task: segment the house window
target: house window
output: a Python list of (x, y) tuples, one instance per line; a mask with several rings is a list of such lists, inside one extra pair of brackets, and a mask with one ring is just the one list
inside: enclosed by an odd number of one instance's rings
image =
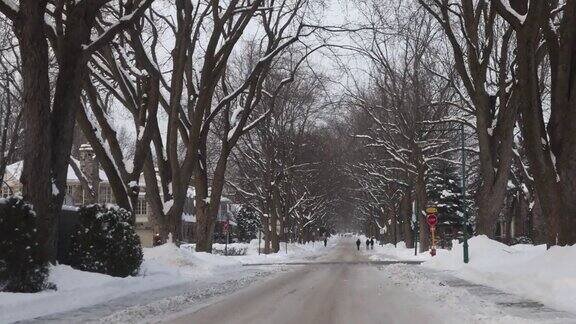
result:
[(99, 202), (102, 203), (114, 203), (114, 200), (112, 191), (110, 186), (106, 185), (102, 186), (100, 186), (99, 191)]
[(73, 190), (73, 185), (67, 185), (66, 188), (66, 194), (70, 196), (72, 196)]
[(147, 213), (147, 204), (145, 199), (139, 197), (138, 202), (135, 210), (135, 214), (138, 215), (146, 215)]
[(10, 189), (6, 186), (2, 186), (2, 188), (1, 193), (3, 198), (7, 198), (11, 193)]

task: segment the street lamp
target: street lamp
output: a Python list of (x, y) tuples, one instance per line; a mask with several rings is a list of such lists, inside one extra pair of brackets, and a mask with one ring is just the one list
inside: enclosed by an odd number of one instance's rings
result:
[(464, 263), (469, 263), (469, 256), (468, 235), (467, 231), (468, 227), (468, 219), (466, 211), (466, 169), (465, 162), (466, 164), (465, 143), (465, 139), (464, 126), (463, 122), (460, 126), (461, 138), (462, 164), (461, 162), (462, 172), (462, 199), (461, 204), (462, 202), (463, 222), (463, 259)]

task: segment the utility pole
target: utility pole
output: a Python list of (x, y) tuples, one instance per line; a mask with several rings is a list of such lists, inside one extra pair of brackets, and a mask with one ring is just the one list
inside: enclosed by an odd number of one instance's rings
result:
[(414, 235), (414, 255), (417, 256), (418, 246), (418, 240), (419, 234), (418, 236), (419, 228), (419, 224), (416, 210), (415, 201), (413, 201), (412, 204), (412, 219), (414, 226), (414, 231), (413, 229)]
[(468, 219), (466, 211), (466, 164), (465, 143), (465, 139), (464, 124), (460, 124), (461, 140), (462, 160), (461, 164), (462, 170), (462, 202), (463, 224), (463, 259), (464, 263), (469, 263), (469, 257), (468, 234), (467, 230), (468, 228)]
[(258, 255), (262, 254), (261, 253), (261, 236), (262, 230), (261, 225), (258, 230)]
[(393, 224), (392, 224), (394, 231), (394, 243), (395, 249), (397, 246), (397, 217), (396, 213), (394, 213), (393, 218)]

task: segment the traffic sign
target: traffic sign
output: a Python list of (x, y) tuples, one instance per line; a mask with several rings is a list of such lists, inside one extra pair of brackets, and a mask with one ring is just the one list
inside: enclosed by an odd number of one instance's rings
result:
[(228, 221), (223, 224), (223, 229), (225, 233), (228, 233), (229, 227), (229, 223)]
[(429, 226), (434, 227), (437, 223), (438, 220), (436, 214), (432, 213), (427, 215), (427, 222)]
[(436, 214), (437, 212), (437, 208), (435, 207), (427, 207), (426, 209), (426, 213), (429, 214)]

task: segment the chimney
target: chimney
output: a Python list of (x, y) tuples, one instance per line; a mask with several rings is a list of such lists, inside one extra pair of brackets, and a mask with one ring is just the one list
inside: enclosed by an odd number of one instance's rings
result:
[(99, 165), (94, 152), (90, 144), (82, 144), (79, 149), (80, 161), (80, 168), (82, 172), (87, 178), (91, 185), (94, 189), (96, 193), (96, 201), (90, 201), (87, 203), (94, 203), (98, 202), (99, 188), (99, 183), (101, 179), (99, 179)]

